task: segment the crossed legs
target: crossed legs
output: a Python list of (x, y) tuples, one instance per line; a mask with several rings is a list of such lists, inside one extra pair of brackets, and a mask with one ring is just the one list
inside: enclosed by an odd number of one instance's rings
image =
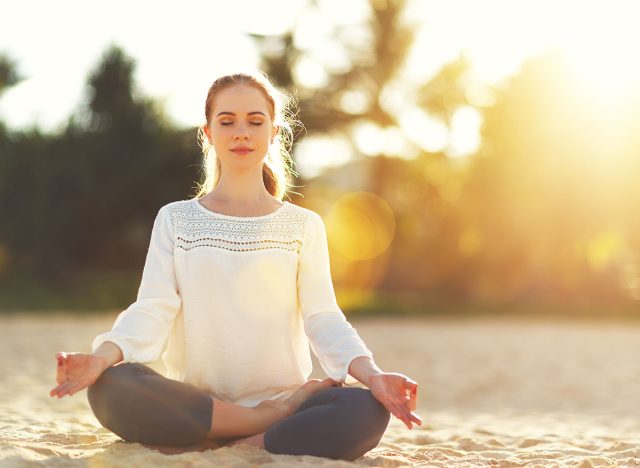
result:
[(149, 445), (172, 446), (188, 446), (217, 438), (250, 436), (264, 441), (264, 447), (268, 452), (298, 455), (306, 454), (331, 458), (353, 460), (377, 445), (389, 423), (390, 413), (371, 395), (370, 390), (356, 387), (328, 387), (317, 382), (307, 383), (307, 390), (299, 392), (288, 402), (266, 401), (254, 409), (215, 399), (209, 394), (190, 384), (169, 379), (141, 363), (125, 363), (108, 368), (87, 392), (89, 403), (96, 417), (101, 424), (125, 440)]

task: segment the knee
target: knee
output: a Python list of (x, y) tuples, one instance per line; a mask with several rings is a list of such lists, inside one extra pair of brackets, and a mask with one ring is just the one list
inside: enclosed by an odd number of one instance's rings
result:
[(373, 395), (369, 389), (358, 387), (354, 387), (349, 389), (351, 391), (343, 393), (348, 405), (358, 412), (357, 417), (363, 421), (366, 421), (367, 425), (377, 432), (383, 433), (386, 429), (390, 420), (390, 413), (378, 399)]
[(140, 368), (141, 364), (137, 363), (126, 363), (110, 367), (104, 371), (96, 381), (96, 382), (87, 388), (87, 398), (90, 406), (95, 416), (103, 426), (111, 429), (111, 420), (116, 407), (121, 408), (127, 395), (131, 395), (131, 384), (130, 380), (133, 374)]
[(297, 414), (274, 425), (266, 431), (264, 441), (266, 450), (273, 453), (300, 455), (309, 455), (353, 461), (378, 445), (387, 427), (391, 415), (368, 389), (357, 387), (337, 387), (323, 390), (313, 402), (313, 404)]
[(375, 397), (369, 389), (358, 387), (352, 387), (345, 390), (339, 398), (342, 398), (344, 407), (349, 409), (344, 411), (350, 415), (351, 421), (349, 424), (357, 424), (356, 430), (352, 427), (352, 433), (354, 438), (351, 442), (350, 446), (341, 457), (353, 461), (377, 446), (387, 429), (391, 414)]
[(106, 369), (92, 385), (88, 387), (88, 394), (90, 402), (97, 399), (108, 395), (121, 388), (132, 374), (132, 371), (139, 365), (136, 363), (126, 363), (115, 366), (112, 366)]
[(362, 434), (368, 434), (369, 440), (375, 440), (372, 449), (378, 443), (388, 426), (390, 419), (390, 413), (381, 402), (376, 399), (369, 389), (358, 387), (343, 387), (337, 396), (338, 404), (343, 407), (346, 415), (354, 421), (358, 421), (358, 425)]

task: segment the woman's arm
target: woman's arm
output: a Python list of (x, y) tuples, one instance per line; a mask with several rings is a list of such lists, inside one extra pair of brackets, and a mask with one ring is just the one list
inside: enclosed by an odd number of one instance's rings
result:
[(331, 276), (326, 228), (320, 215), (313, 211), (308, 215), (305, 225), (305, 231), (298, 264), (297, 289), (299, 309), (304, 321), (304, 329), (313, 350), (326, 374), (333, 380), (349, 384), (348, 375), (349, 365), (355, 358), (365, 356), (373, 359), (373, 355), (352, 325), (347, 320), (337, 303)]
[(349, 374), (368, 387), (370, 387), (371, 378), (376, 375), (382, 374), (383, 372), (375, 363), (372, 358), (365, 356), (361, 356), (352, 360), (349, 366)]
[[(111, 330), (96, 336), (90, 348), (94, 354), (108, 341), (118, 346), (122, 353), (122, 360), (126, 362), (138, 362), (145, 363), (155, 361), (159, 356), (182, 304), (182, 299), (179, 293), (174, 264), (174, 228), (168, 208), (164, 206), (158, 212), (154, 221), (148, 250), (136, 301), (119, 314)], [(111, 360), (120, 356), (110, 355)]]
[(348, 383), (345, 376), (350, 375), (367, 386), (378, 401), (382, 403), (388, 411), (404, 422), (408, 428), (412, 430), (412, 423), (422, 424), (420, 417), (412, 411), (416, 408), (417, 383), (403, 374), (382, 372), (373, 360), (373, 355), (348, 321), (337, 304), (331, 277), (327, 235), (323, 220), (317, 213), (312, 212), (307, 220), (298, 273), (298, 296), (301, 313), (304, 319), (304, 327), (312, 348), (327, 375), (334, 380)]
[(114, 343), (110, 341), (104, 341), (92, 354), (95, 356), (102, 358), (104, 362), (104, 370), (122, 361), (123, 359), (123, 355), (122, 351), (119, 346)]

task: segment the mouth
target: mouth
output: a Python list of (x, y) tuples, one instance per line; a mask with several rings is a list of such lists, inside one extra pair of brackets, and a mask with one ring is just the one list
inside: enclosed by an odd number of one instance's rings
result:
[(237, 154), (247, 154), (253, 151), (252, 149), (244, 147), (240, 148), (236, 148), (231, 150), (233, 152)]

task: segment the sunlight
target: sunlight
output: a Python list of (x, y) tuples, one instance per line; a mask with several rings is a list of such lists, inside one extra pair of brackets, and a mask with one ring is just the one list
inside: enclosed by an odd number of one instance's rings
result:
[(482, 116), (476, 109), (470, 106), (463, 106), (456, 110), (452, 116), (450, 140), (447, 154), (452, 157), (461, 157), (470, 155), (475, 153), (480, 148), (480, 129), (482, 122)]
[(585, 247), (587, 260), (591, 267), (598, 270), (603, 268), (612, 261), (616, 255), (620, 252), (623, 246), (623, 241), (620, 233), (616, 231), (607, 231), (590, 240)]
[(399, 118), (400, 123), (406, 135), (424, 151), (433, 152), (442, 151), (446, 146), (448, 139), (448, 130), (445, 124), (440, 120), (431, 116), (419, 109), (409, 109), (402, 114)]
[(396, 225), (393, 211), (387, 202), (382, 198), (370, 192), (361, 191), (348, 193), (339, 198), (333, 206), (327, 218), (327, 232), (332, 247), (344, 258), (355, 261), (375, 258), (387, 251), (395, 235)]
[(333, 167), (338, 167), (343, 165), (352, 160), (354, 156), (352, 147), (347, 139), (340, 135), (330, 135), (324, 136), (309, 136), (300, 141), (296, 146), (294, 153), (296, 170), (305, 178), (312, 178), (320, 175), (323, 171)]
[(636, 23), (640, 9), (640, 4), (635, 4), (624, 11), (618, 10), (616, 14), (600, 17), (601, 11), (584, 9), (583, 14), (587, 15), (586, 20), (571, 26), (571, 33), (563, 39), (561, 46), (569, 55), (574, 72), (578, 75), (586, 93), (599, 100), (618, 102), (634, 90), (640, 89), (640, 64), (637, 59), (637, 45), (640, 41)]

